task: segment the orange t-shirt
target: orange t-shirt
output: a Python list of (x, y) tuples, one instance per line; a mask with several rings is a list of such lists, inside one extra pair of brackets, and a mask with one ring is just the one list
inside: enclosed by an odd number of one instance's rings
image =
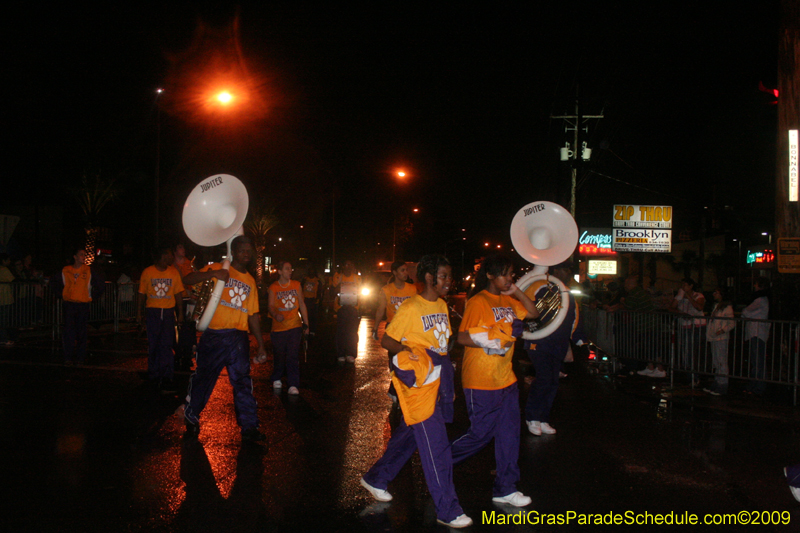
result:
[(91, 302), (91, 271), (88, 265), (82, 264), (77, 269), (72, 265), (65, 266), (62, 270), (62, 276), (64, 287), (62, 295), (64, 300), (69, 302), (84, 303)]
[[(462, 384), (464, 388), (484, 390), (498, 390), (509, 386), (517, 381), (512, 369), (513, 343), (506, 351), (505, 355), (488, 355), (483, 348), (471, 347), (465, 347), (462, 369)], [(527, 311), (522, 303), (510, 296), (500, 295), (493, 295), (487, 291), (483, 290), (468, 300), (459, 331), (466, 331), (473, 327), (482, 326), (490, 327), (504, 321), (510, 323), (516, 318), (523, 319), (527, 316)]]
[(269, 290), (274, 296), (279, 315), (283, 315), (283, 321), (278, 321), (273, 318), (272, 325), (272, 331), (279, 332), (297, 328), (302, 326), (302, 319), (299, 313), (299, 302), (302, 297), (302, 289), (300, 283), (294, 280), (290, 280), (287, 287), (283, 287), (278, 280), (269, 286)]
[[(235, 329), (243, 331), (249, 331), (248, 317), (255, 314), (259, 313), (258, 293), (254, 279), (248, 272), (240, 272), (231, 266), (229, 270), (230, 277), (225, 285), (220, 302), (209, 325), (209, 329), (219, 330), (226, 329)], [(218, 270), (222, 268), (222, 264), (214, 263), (205, 267), (200, 271)]]
[(146, 295), (146, 307), (150, 308), (167, 309), (174, 308), (176, 304), (174, 296), (184, 291), (184, 287), (181, 280), (181, 276), (177, 269), (172, 266), (168, 266), (164, 271), (160, 271), (154, 264), (143, 271), (140, 280), (139, 293)]

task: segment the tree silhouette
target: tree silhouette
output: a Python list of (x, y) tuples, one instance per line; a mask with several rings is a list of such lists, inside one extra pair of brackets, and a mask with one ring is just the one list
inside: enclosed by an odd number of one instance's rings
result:
[(274, 207), (261, 204), (251, 209), (244, 224), (245, 233), (253, 240), (255, 250), (257, 255), (256, 259), (257, 263), (256, 269), (257, 275), (257, 281), (260, 283), (263, 277), (264, 269), (264, 260), (267, 241), (267, 234), (278, 224), (279, 220)]
[(95, 258), (95, 250), (100, 214), (112, 201), (118, 197), (119, 190), (114, 179), (108, 180), (102, 177), (100, 172), (90, 173), (84, 170), (79, 187), (71, 190), (83, 213), (84, 219), (85, 243), (84, 248), (86, 252), (86, 264), (92, 264)]

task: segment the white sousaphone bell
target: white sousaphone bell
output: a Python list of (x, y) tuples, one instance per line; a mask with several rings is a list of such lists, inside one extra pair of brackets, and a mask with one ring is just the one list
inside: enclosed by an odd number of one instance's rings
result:
[[(217, 174), (202, 180), (192, 191), (185, 202), (182, 217), (183, 227), (187, 237), (197, 245), (211, 247), (227, 242), (227, 255), (222, 267), (227, 271), (230, 267), (230, 260), (232, 256), (231, 244), (235, 237), (243, 234), (243, 225), (249, 206), (248, 194), (242, 182), (234, 176), (225, 174)], [(207, 328), (220, 301), (225, 283), (218, 279), (199, 319), (196, 330), (203, 331)], [(203, 309), (199, 302), (196, 308)]]
[(510, 235), (514, 248), (525, 260), (537, 266), (517, 281), (516, 285), (524, 292), (537, 281), (543, 281), (549, 285), (547, 293), (535, 302), (540, 313), (539, 322), (540, 327), (534, 331), (524, 331), (523, 338), (530, 340), (540, 339), (548, 336), (560, 326), (566, 315), (565, 311), (569, 305), (569, 291), (560, 280), (547, 274), (548, 267), (562, 263), (574, 252), (578, 239), (578, 229), (574, 219), (567, 210), (555, 203), (544, 201), (536, 201), (525, 206), (516, 213), (510, 228)]

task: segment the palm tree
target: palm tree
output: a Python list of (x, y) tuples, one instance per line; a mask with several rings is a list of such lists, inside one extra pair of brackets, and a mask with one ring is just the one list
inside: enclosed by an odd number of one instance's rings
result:
[(114, 179), (107, 180), (102, 177), (99, 171), (90, 175), (87, 171), (84, 171), (79, 187), (71, 190), (84, 214), (84, 228), (86, 235), (85, 245), (86, 257), (86, 263), (90, 264), (94, 261), (99, 217), (101, 211), (118, 196), (119, 190)]
[(251, 210), (244, 224), (245, 232), (253, 241), (257, 256), (257, 264), (256, 268), (257, 274), (257, 280), (260, 284), (264, 271), (264, 260), (267, 241), (267, 234), (278, 224), (279, 220), (275, 212), (275, 208), (261, 204)]

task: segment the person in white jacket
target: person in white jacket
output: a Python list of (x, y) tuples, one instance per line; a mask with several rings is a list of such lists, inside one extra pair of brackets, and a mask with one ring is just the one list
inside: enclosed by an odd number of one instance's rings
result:
[(712, 364), (716, 374), (715, 381), (712, 387), (702, 389), (715, 396), (727, 394), (728, 386), (728, 354), (729, 334), (735, 325), (733, 307), (725, 296), (724, 289), (720, 287), (714, 291), (713, 296), (715, 303), (706, 331), (706, 338), (709, 343), (712, 356)]
[(763, 380), (766, 376), (766, 344), (769, 336), (770, 324), (766, 321), (769, 316), (769, 280), (765, 277), (758, 277), (755, 282), (754, 287), (755, 291), (752, 302), (743, 310), (741, 316), (745, 318), (754, 319), (746, 322), (744, 339), (749, 340), (750, 378), (759, 381), (750, 381), (745, 392), (753, 394), (762, 395), (766, 389), (766, 384)]

